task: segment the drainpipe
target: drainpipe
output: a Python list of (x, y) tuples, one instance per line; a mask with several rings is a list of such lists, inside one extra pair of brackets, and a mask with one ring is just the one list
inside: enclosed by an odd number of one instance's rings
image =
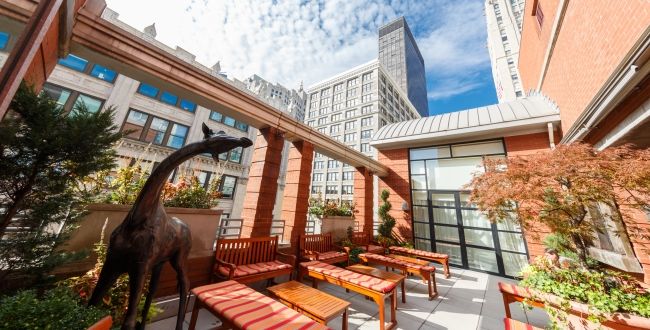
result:
[(556, 145), (555, 146), (554, 135), (554, 126), (552, 122), (548, 122), (547, 125), (548, 134), (549, 140), (549, 145), (551, 150), (555, 149)]

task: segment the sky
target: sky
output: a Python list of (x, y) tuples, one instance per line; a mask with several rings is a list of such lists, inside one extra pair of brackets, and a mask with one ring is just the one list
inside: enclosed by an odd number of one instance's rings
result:
[(425, 61), (428, 97), (430, 114), (449, 112), (497, 103), (486, 43), (486, 25), (483, 10), (484, 0), (223, 0), (107, 0), (108, 7), (119, 13), (119, 19), (140, 30), (154, 22), (157, 33), (156, 39), (172, 47), (178, 46), (196, 55), (197, 61), (210, 67), (219, 61), (222, 72), (242, 80), (256, 73), (270, 82), (277, 82), (289, 88), (298, 88), (302, 81), (305, 87), (377, 58), (378, 27), (400, 16), (405, 16)]

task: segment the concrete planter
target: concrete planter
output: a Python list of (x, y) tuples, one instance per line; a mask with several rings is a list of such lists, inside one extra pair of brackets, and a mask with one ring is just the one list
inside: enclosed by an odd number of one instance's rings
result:
[(349, 216), (324, 216), (322, 219), (321, 233), (331, 233), (334, 242), (339, 242), (347, 237), (347, 228), (350, 227), (354, 228), (354, 218)]

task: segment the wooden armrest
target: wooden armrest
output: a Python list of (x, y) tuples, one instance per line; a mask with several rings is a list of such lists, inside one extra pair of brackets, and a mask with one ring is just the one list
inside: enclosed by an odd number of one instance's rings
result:
[(221, 260), (215, 257), (215, 261), (216, 265), (214, 267), (213, 271), (215, 274), (219, 274), (218, 269), (218, 267), (223, 266), (229, 269), (229, 272), (228, 279), (232, 279), (234, 277), (234, 273), (236, 268), (236, 264), (226, 262)]
[(296, 262), (296, 256), (280, 252), (276, 252), (276, 258), (279, 260), (291, 265), (292, 267), (295, 266)]
[(346, 247), (343, 247), (339, 245), (333, 244), (332, 245), (332, 246), (335, 250), (340, 251), (346, 251), (344, 252), (349, 253), (346, 249)]

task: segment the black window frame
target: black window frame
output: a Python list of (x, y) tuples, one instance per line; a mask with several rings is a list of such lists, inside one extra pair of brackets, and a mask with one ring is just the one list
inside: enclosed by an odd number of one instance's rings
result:
[[(170, 137), (173, 125), (179, 125), (187, 128), (187, 134), (185, 135), (183, 143), (180, 147), (187, 145), (187, 140), (189, 133), (190, 126), (185, 125), (168, 119), (156, 116), (150, 113), (136, 108), (130, 107), (128, 112), (123, 121), (120, 128), (120, 132), (124, 132), (129, 116), (133, 110), (147, 115), (147, 119), (138, 138), (133, 137), (129, 135), (125, 135), (124, 137), (129, 139), (143, 142), (147, 143), (151, 143), (157, 146), (168, 148), (175, 150), (178, 150), (175, 148), (167, 145)], [(169, 123), (165, 131), (161, 144), (156, 144), (151, 141), (146, 141), (146, 137), (148, 132), (151, 128), (151, 124), (154, 118), (166, 121)]]
[[(46, 82), (43, 86), (42, 93), (48, 93), (44, 90), (46, 86), (50, 86), (62, 89), (62, 90), (70, 92), (70, 95), (63, 106), (64, 113), (67, 115), (71, 113), (74, 109), (75, 104), (80, 96), (85, 96), (100, 101), (100, 105), (98, 111), (98, 112), (103, 111), (106, 100), (100, 98), (95, 96), (84, 93), (68, 88), (59, 85)], [(55, 101), (57, 100), (51, 99)]]
[[(62, 64), (57, 60), (57, 65), (60, 65), (74, 71), (83, 73), (95, 79), (109, 83), (114, 84), (117, 78), (120, 74), (118, 71), (96, 63), (89, 61), (82, 57), (78, 56), (74, 54), (69, 54), (79, 58), (83, 60), (87, 63), (84, 70), (78, 70), (69, 66)], [(98, 65), (116, 73), (112, 80), (103, 79), (95, 76), (91, 74), (94, 69)]]

